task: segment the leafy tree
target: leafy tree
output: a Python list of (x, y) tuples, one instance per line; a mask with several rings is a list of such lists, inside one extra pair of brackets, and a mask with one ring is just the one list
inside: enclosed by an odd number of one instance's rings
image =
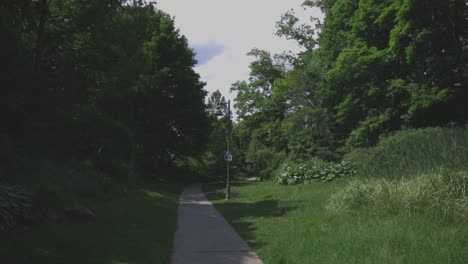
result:
[[(291, 10), (285, 13), (277, 24), (277, 35), (295, 40), (306, 49), (297, 55), (272, 55), (265, 51), (254, 50), (251, 54), (257, 58), (251, 65), (251, 75), (248, 81), (237, 82), (231, 88), (238, 93), (235, 105), (238, 109), (240, 119), (237, 130), (243, 141), (243, 152), (251, 163), (259, 159), (254, 152), (269, 149), (279, 152), (283, 151), (302, 160), (313, 157), (329, 160), (338, 160), (341, 154), (354, 147), (368, 147), (376, 144), (381, 135), (407, 127), (422, 127), (455, 124), (464, 125), (468, 118), (466, 83), (468, 62), (467, 51), (468, 6), (461, 0), (438, 1), (412, 0), (313, 0), (304, 2), (303, 6), (319, 7), (325, 15), (323, 22), (311, 17), (312, 25), (301, 25)], [(287, 63), (281, 62), (277, 58), (286, 58)]]
[(171, 17), (150, 4), (139, 1), (108, 0), (104, 1), (74, 1), (23, 0), (19, 1), (5, 1), (0, 4), (0, 34), (6, 38), (0, 45), (2, 57), (0, 64), (2, 85), (5, 96), (1, 100), (0, 111), (8, 123), (0, 133), (5, 133), (18, 142), (33, 142), (62, 155), (75, 159), (83, 160), (117, 178), (122, 177), (133, 182), (137, 174), (150, 175), (172, 167), (174, 160), (183, 157), (198, 155), (204, 150), (210, 128), (204, 101), (206, 94), (199, 76), (193, 69), (196, 62), (187, 40), (176, 28)]

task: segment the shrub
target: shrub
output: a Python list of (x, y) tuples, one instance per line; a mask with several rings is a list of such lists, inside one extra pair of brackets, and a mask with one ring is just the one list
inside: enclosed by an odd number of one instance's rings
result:
[(18, 224), (18, 222), (29, 217), (32, 208), (31, 193), (30, 193), (22, 188), (5, 184), (0, 184), (0, 231), (6, 231), (12, 228)]
[(276, 179), (278, 183), (286, 185), (310, 183), (313, 182), (330, 181), (338, 178), (352, 176), (355, 172), (351, 163), (347, 162), (334, 163), (321, 161), (321, 160), (314, 159), (307, 162), (289, 162), (282, 164), (277, 173)]
[(275, 148), (267, 147), (256, 137), (255, 137), (250, 141), (248, 149), (246, 153), (246, 162), (248, 163), (250, 172), (255, 174), (261, 178), (259, 179), (263, 179), (271, 177), (280, 165), (282, 160), (286, 159), (286, 155), (283, 151), (279, 152), (274, 149)]
[(423, 175), (403, 180), (375, 179), (357, 179), (352, 181), (343, 189), (332, 196), (328, 202), (327, 207), (331, 212), (347, 211), (358, 208), (369, 207), (375, 210), (412, 213), (417, 212), (427, 212), (433, 214), (435, 213), (443, 218), (464, 218), (468, 217), (468, 171), (462, 171), (456, 172), (445, 170), (440, 170), (439, 172), (427, 175)]
[(267, 179), (272, 177), (273, 174), (274, 176), (276, 171), (281, 165), (283, 160), (287, 159), (287, 155), (283, 152), (272, 152), (272, 153), (266, 161), (266, 164), (263, 169), (259, 172), (259, 176), (263, 179)]

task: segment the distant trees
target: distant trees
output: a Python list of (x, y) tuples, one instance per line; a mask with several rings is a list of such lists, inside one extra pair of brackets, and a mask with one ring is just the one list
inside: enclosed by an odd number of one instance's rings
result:
[(188, 46), (187, 39), (178, 32), (171, 17), (149, 4), (138, 1), (111, 0), (101, 1), (88, 0), (82, 1), (27, 0), (13, 1), (0, 2), (0, 56), (0, 79), (2, 90), (0, 109), (3, 124), (0, 133), (6, 134), (18, 142), (24, 141), (42, 143), (58, 152), (90, 163), (116, 177), (161, 171), (179, 158), (203, 152), (210, 126), (204, 103), (206, 92), (198, 74), (192, 69), (195, 64), (194, 53)]
[[(366, 147), (374, 145), (381, 135), (407, 127), (422, 127), (451, 124), (464, 125), (468, 119), (467, 95), (468, 59), (468, 7), (463, 0), (434, 1), (420, 0), (341, 0), (304, 1), (305, 6), (319, 7), (325, 14), (325, 20), (311, 19), (316, 22), (315, 27), (300, 24), (292, 12), (286, 13), (277, 24), (278, 35), (297, 40), (305, 50), (295, 56), (272, 56), (266, 51), (253, 50), (251, 54), (257, 58), (251, 65), (251, 76), (249, 80), (233, 84), (232, 89), (238, 92), (235, 105), (238, 109), (240, 120), (237, 130), (239, 137), (244, 137), (243, 151), (248, 153), (251, 148), (247, 142), (257, 145), (261, 142), (264, 147), (273, 149), (278, 153), (283, 151), (292, 157), (301, 159), (317, 157), (327, 160), (338, 160), (343, 153), (354, 147)], [(256, 165), (252, 158), (247, 158), (251, 165)]]

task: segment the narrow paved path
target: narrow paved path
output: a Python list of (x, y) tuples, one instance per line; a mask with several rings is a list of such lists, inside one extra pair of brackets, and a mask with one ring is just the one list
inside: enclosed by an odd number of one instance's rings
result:
[(258, 257), (249, 247), (206, 198), (199, 185), (191, 185), (185, 189), (181, 195), (178, 213), (178, 228), (175, 236), (174, 247), (174, 252), (172, 258), (172, 264), (263, 264)]

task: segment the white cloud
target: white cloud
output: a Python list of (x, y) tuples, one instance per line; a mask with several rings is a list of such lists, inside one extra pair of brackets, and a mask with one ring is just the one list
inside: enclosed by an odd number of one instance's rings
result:
[(276, 36), (276, 23), (282, 14), (291, 9), (295, 11), (297, 16), (305, 22), (312, 16), (323, 16), (318, 9), (305, 9), (301, 7), (303, 0), (205, 0), (158, 0), (157, 7), (175, 17), (175, 24), (188, 39), (191, 45), (205, 45), (211, 42), (219, 43), (224, 46), (223, 52), (202, 65), (198, 65), (195, 69), (202, 77), (203, 81), (207, 82), (206, 90), (212, 92), (219, 89), (226, 97), (232, 100), (236, 95), (228, 93), (231, 84), (239, 80), (248, 80), (250, 58), (246, 55), (253, 47), (267, 50), (273, 53), (280, 53), (284, 51), (300, 51), (296, 43)]

